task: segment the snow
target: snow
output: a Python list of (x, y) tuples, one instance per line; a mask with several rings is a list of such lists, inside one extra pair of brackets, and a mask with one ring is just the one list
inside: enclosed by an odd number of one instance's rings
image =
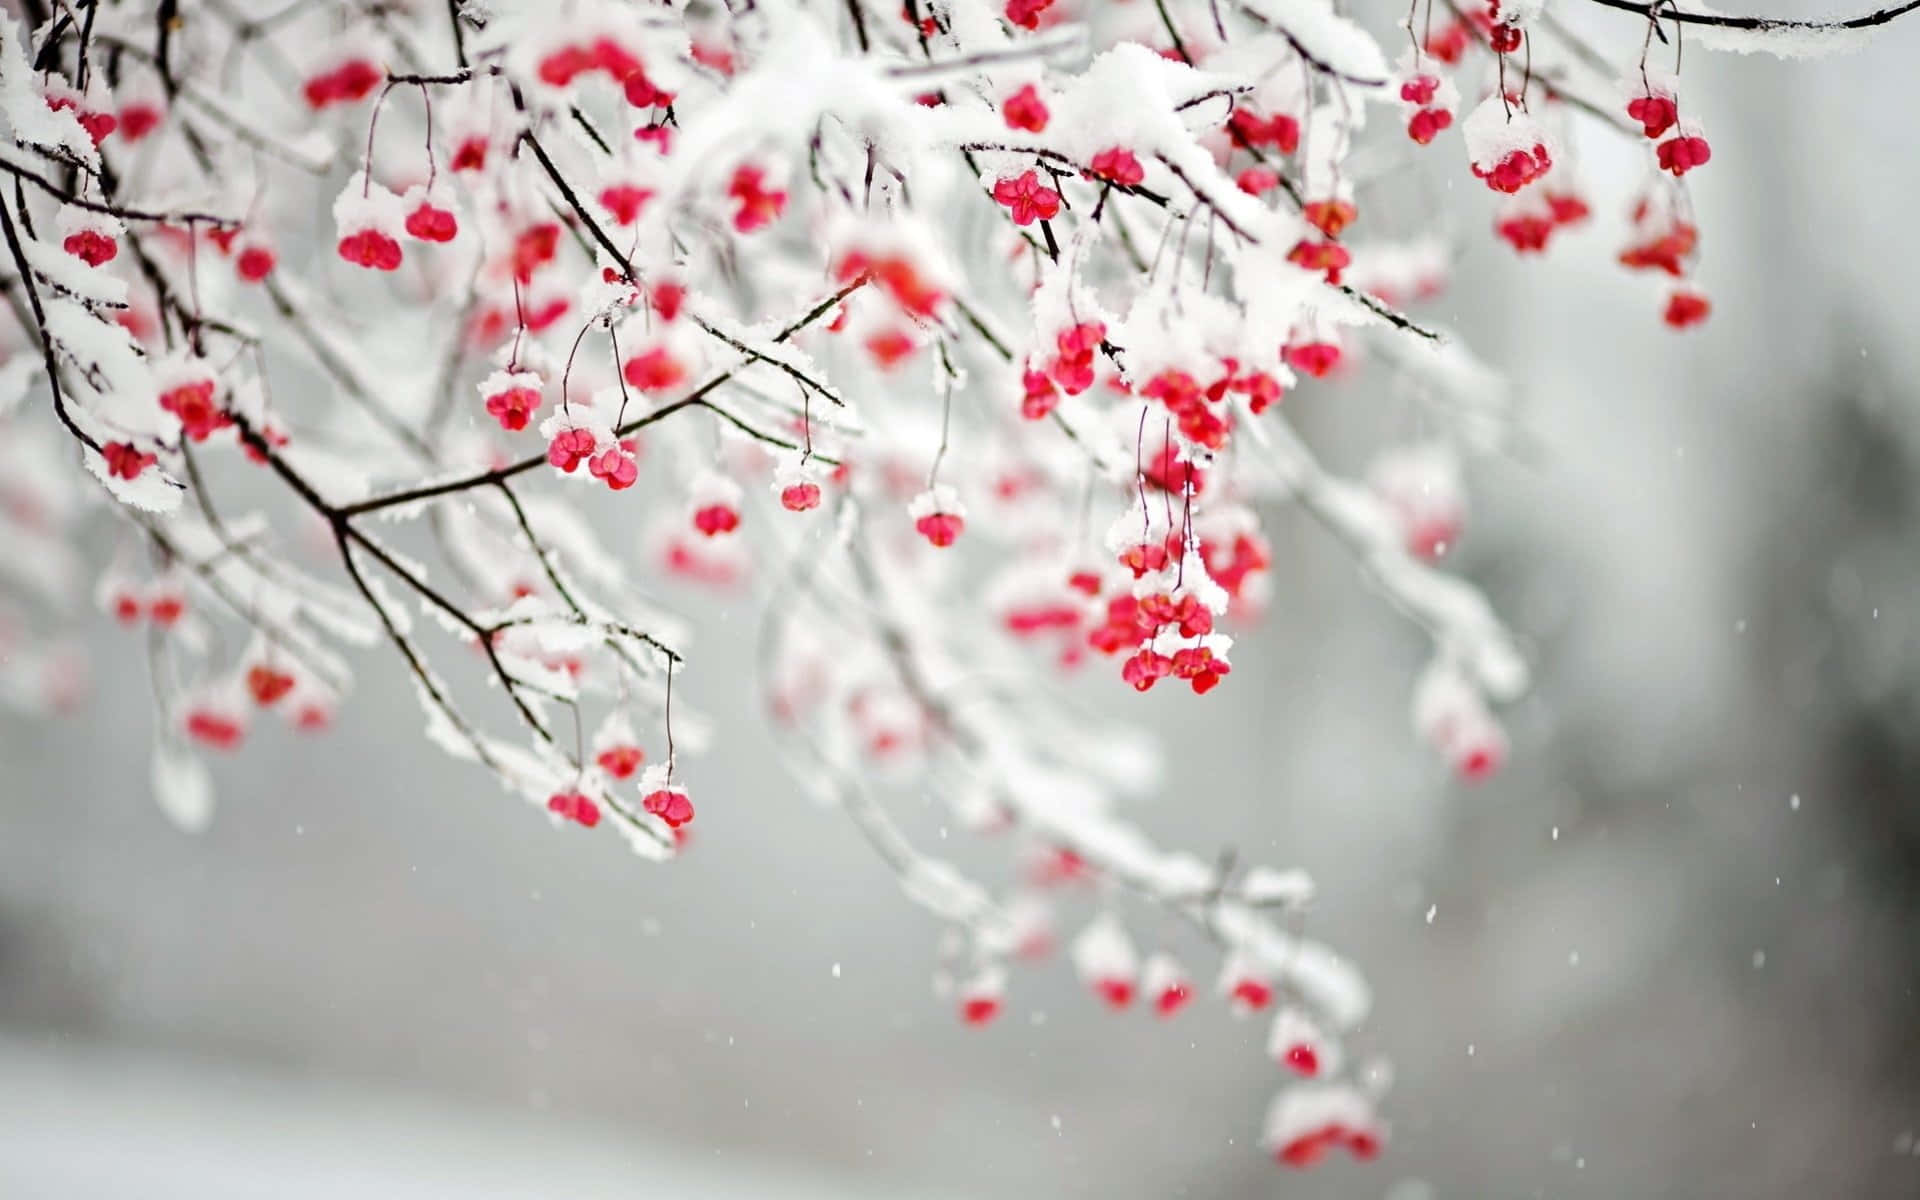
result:
[(214, 808), (214, 796), (210, 773), (200, 757), (165, 736), (155, 739), (151, 772), (154, 797), (165, 816), (181, 831), (192, 834), (203, 833), (212, 821)]
[(66, 1040), (40, 1040), (15, 1035), (0, 1038), (0, 1071), (13, 1083), (0, 1103), (0, 1177), (8, 1181), (10, 1200), (250, 1200), (269, 1193), (284, 1200), (331, 1200), (344, 1195), (378, 1196), (385, 1200), (487, 1200), (562, 1195), (574, 1200), (609, 1200), (634, 1196), (637, 1181), (652, 1194), (726, 1200), (943, 1200), (961, 1194), (742, 1152), (714, 1155), (608, 1118), (582, 1119), (532, 1104), (490, 1107), (382, 1084), (317, 1082), (301, 1073)]

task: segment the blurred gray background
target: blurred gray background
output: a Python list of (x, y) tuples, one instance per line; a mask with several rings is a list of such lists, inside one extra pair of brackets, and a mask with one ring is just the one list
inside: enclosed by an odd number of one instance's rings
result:
[[(1405, 711), (1422, 639), (1367, 592), (1336, 545), (1292, 511), (1272, 512), (1277, 600), (1214, 697), (1124, 696), (1104, 678), (1086, 694), (1230, 765), (1203, 804), (1169, 793), (1137, 816), (1173, 841), (1311, 869), (1324, 890), (1309, 930), (1358, 960), (1379, 994), (1360, 1047), (1393, 1060), (1392, 1144), (1379, 1163), (1285, 1173), (1253, 1145), (1277, 1074), (1259, 1051), (1263, 1030), (1200, 1004), (1171, 1025), (1095, 1010), (1059, 964), (1017, 975), (1009, 1017), (985, 1032), (963, 1029), (929, 988), (938, 935), (842, 818), (814, 809), (779, 773), (751, 692), (749, 601), (707, 606), (686, 690), (720, 721), (726, 751), (693, 764), (702, 805), (693, 853), (666, 869), (639, 863), (609, 837), (559, 836), (484, 778), (429, 749), (392, 656), (373, 653), (334, 733), (314, 740), (267, 728), (217, 770), (222, 808), (205, 837), (179, 835), (148, 799), (146, 684), (108, 671), (84, 712), (49, 726), (0, 721), (0, 1196), (470, 1195), (1895, 1197), (1920, 1195), (1916, 905), (1920, 872), (1920, 394), (1915, 379), (1916, 145), (1909, 66), (1920, 51), (1920, 18), (1860, 55), (1807, 64), (1690, 54), (1686, 80), (1716, 153), (1695, 184), (1714, 319), (1688, 336), (1660, 326), (1658, 290), (1612, 265), (1637, 167), (1632, 148), (1587, 130), (1580, 142), (1597, 218), (1538, 261), (1517, 261), (1486, 233), (1490, 206), (1442, 144), (1466, 257), (1451, 292), (1430, 308), (1523, 387), (1526, 453), (1472, 464), (1473, 519), (1454, 566), (1483, 584), (1529, 643), (1539, 686), (1510, 716), (1513, 766), (1489, 786), (1460, 789), (1412, 742)], [(1338, 389), (1301, 388), (1288, 407), (1330, 463), (1357, 471), (1383, 439), (1419, 435), (1425, 418), (1375, 373)], [(1635, 25), (1604, 16), (1586, 23), (1624, 56)], [(111, 655), (124, 635), (92, 618), (90, 640)]]

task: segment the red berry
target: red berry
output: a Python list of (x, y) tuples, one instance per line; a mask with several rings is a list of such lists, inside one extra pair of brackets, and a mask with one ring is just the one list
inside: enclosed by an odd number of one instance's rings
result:
[(456, 172), (484, 169), (489, 147), (486, 137), (474, 136), (461, 141), (450, 162), (450, 169)]
[(1677, 106), (1670, 97), (1654, 94), (1634, 98), (1628, 104), (1626, 110), (1631, 118), (1642, 123), (1645, 136), (1650, 139), (1656, 139), (1674, 125), (1677, 119)]
[(653, 190), (630, 184), (615, 184), (603, 189), (599, 196), (600, 203), (614, 216), (616, 225), (629, 225), (637, 220), (645, 204), (654, 195)]
[(1041, 16), (1052, 4), (1054, 0), (1007, 0), (1005, 11), (1008, 20), (1014, 24), (1029, 30), (1038, 29)]
[(157, 462), (154, 455), (141, 452), (130, 442), (110, 442), (102, 446), (102, 455), (106, 462), (110, 476), (130, 481), (138, 478), (145, 469)]
[(709, 537), (732, 533), (740, 524), (740, 514), (728, 504), (716, 503), (701, 506), (693, 513), (693, 524), (696, 530)]
[(1131, 150), (1115, 145), (1101, 151), (1091, 160), (1092, 173), (1097, 177), (1124, 186), (1138, 186), (1144, 179), (1144, 170), (1138, 159)]
[(236, 274), (245, 282), (259, 282), (272, 272), (277, 264), (277, 258), (273, 250), (263, 245), (254, 244), (244, 247), (239, 253), (235, 261)]
[(1236, 981), (1230, 992), (1230, 998), (1236, 1007), (1257, 1011), (1264, 1008), (1272, 1001), (1272, 986), (1261, 978), (1245, 977)]
[(162, 114), (159, 109), (148, 103), (134, 102), (122, 108), (119, 113), (119, 133), (128, 144), (140, 141), (157, 127), (162, 119)]
[(1034, 221), (1050, 219), (1058, 213), (1061, 201), (1059, 193), (1041, 183), (1036, 171), (1028, 170), (1016, 177), (1000, 179), (995, 183), (992, 194), (996, 201), (1009, 209), (1015, 224), (1024, 226)]
[(1438, 134), (1451, 126), (1453, 113), (1444, 109), (1420, 109), (1409, 119), (1408, 136), (1419, 145), (1429, 145)]
[(510, 387), (487, 397), (485, 404), (486, 411), (496, 419), (503, 429), (514, 433), (527, 427), (531, 414), (540, 407), (542, 400), (539, 390), (528, 387)]
[(688, 373), (685, 366), (665, 346), (654, 346), (627, 360), (623, 368), (623, 375), (628, 384), (643, 391), (654, 392), (670, 390), (684, 381)]
[(935, 512), (919, 517), (915, 523), (915, 528), (929, 543), (938, 548), (950, 547), (964, 530), (964, 519), (958, 514)]
[(1670, 296), (1663, 314), (1664, 322), (1674, 329), (1683, 329), (1705, 321), (1711, 312), (1711, 303), (1705, 296), (1695, 292), (1680, 290)]
[(1318, 228), (1329, 238), (1336, 238), (1357, 219), (1357, 210), (1352, 203), (1342, 200), (1322, 200), (1307, 203), (1303, 208), (1302, 214), (1308, 222)]
[(1339, 345), (1317, 341), (1286, 347), (1283, 351), (1284, 361), (1293, 368), (1315, 378), (1325, 377), (1340, 363), (1342, 355)]
[(455, 214), (451, 211), (424, 201), (406, 216), (405, 225), (407, 233), (420, 240), (448, 243), (458, 235), (458, 225)]
[(612, 777), (623, 780), (632, 776), (638, 769), (644, 760), (644, 753), (640, 747), (631, 745), (616, 745), (601, 751), (596, 758), (597, 764)]
[(263, 707), (269, 707), (290, 692), (295, 684), (294, 676), (266, 664), (256, 664), (247, 671), (246, 686), (256, 703)]
[(1709, 144), (1704, 138), (1696, 136), (1677, 136), (1657, 146), (1657, 157), (1660, 167), (1678, 177), (1710, 160), (1711, 154)]
[(570, 428), (557, 432), (549, 442), (548, 459), (550, 464), (565, 473), (571, 474), (594, 453), (596, 442), (594, 435), (588, 429)]
[(1059, 395), (1052, 379), (1044, 372), (1028, 369), (1022, 375), (1024, 393), (1021, 403), (1021, 415), (1027, 419), (1034, 420), (1045, 418), (1059, 403)]
[(63, 249), (68, 253), (95, 267), (112, 260), (117, 255), (117, 243), (115, 239), (95, 231), (83, 229), (69, 235), (62, 241)]
[(961, 1015), (964, 1022), (969, 1025), (980, 1026), (991, 1022), (1000, 1013), (1001, 1003), (999, 997), (991, 995), (972, 995), (963, 999), (961, 1007)]
[(1004, 101), (1001, 108), (1003, 119), (1009, 128), (1037, 132), (1044, 131), (1049, 120), (1049, 111), (1034, 85), (1027, 83)]
[(395, 239), (376, 230), (369, 229), (356, 232), (341, 239), (337, 247), (339, 255), (343, 260), (361, 267), (386, 271), (396, 271), (403, 261), (401, 247)]
[(589, 473), (606, 483), (609, 489), (616, 491), (623, 490), (633, 485), (637, 478), (637, 464), (632, 456), (618, 445), (607, 448), (589, 462)]
[(172, 627), (185, 614), (185, 599), (176, 593), (168, 592), (153, 598), (148, 605), (148, 615), (154, 624), (164, 629)]
[(573, 821), (587, 828), (595, 827), (600, 819), (599, 805), (578, 790), (556, 793), (548, 799), (548, 809), (566, 820)]
[(742, 165), (736, 169), (728, 188), (729, 196), (737, 203), (732, 222), (736, 230), (743, 233), (755, 231), (778, 218), (784, 210), (788, 194), (783, 190), (769, 189), (764, 186), (764, 170), (752, 165)]
[(1440, 80), (1437, 76), (1429, 74), (1419, 74), (1403, 82), (1400, 91), (1400, 97), (1404, 102), (1424, 106), (1432, 101), (1439, 87)]
[(198, 708), (188, 714), (185, 729), (187, 734), (196, 741), (211, 748), (225, 751), (237, 748), (244, 735), (244, 729), (236, 719), (211, 709)]
[(664, 788), (650, 793), (643, 798), (643, 808), (649, 813), (658, 817), (675, 830), (693, 820), (694, 810), (685, 792), (677, 788)]

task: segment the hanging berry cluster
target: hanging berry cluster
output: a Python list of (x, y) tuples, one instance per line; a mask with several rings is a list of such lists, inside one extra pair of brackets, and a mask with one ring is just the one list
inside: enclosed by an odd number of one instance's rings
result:
[[(1276, 1009), (1267, 1052), (1294, 1083), (1274, 1102), (1264, 1144), (1289, 1166), (1380, 1152), (1379, 1091), (1342, 1051), (1369, 1006), (1357, 973), (1298, 932), (1300, 887), (1165, 849), (1116, 814), (1155, 779), (1152, 747), (1136, 734), (1093, 728), (1040, 678), (1100, 663), (1110, 692), (1233, 696), (1264, 668), (1228, 655), (1269, 604), (1291, 546), (1268, 535), (1283, 508), (1322, 528), (1432, 649), (1408, 690), (1411, 736), (1454, 778), (1491, 778), (1511, 752), (1499, 713), (1529, 682), (1513, 638), (1457, 567), (1469, 533), (1464, 451), (1505, 429), (1496, 377), (1417, 309), (1445, 291), (1452, 248), (1425, 197), (1399, 203), (1400, 182), (1433, 165), (1492, 205), (1495, 238), (1531, 256), (1596, 218), (1575, 153), (1584, 136), (1626, 136), (1646, 160), (1618, 262), (1667, 286), (1663, 320), (1684, 329), (1708, 319), (1691, 189), (1712, 160), (1683, 46), (1801, 49), (1894, 19), (1900, 8), (1830, 27), (1618, 2), (1621, 45), (1585, 42), (1535, 0), (1414, 0), (1391, 53), (1335, 4), (1085, 4), (1048, 0), (640, 5), (613, 0), (284, 7), (252, 17), (216, 0), (68, 4), (34, 30), (0, 13), (0, 117), (11, 142), (0, 206), (16, 320), (0, 337), (0, 544), (68, 549), (102, 542), (77, 527), (102, 510), (122, 523), (96, 596), (109, 621), (140, 634), (156, 697), (155, 796), (181, 826), (201, 829), (213, 811), (209, 757), (241, 750), (266, 718), (310, 732), (332, 726), (366, 647), (383, 646), (407, 674), (428, 741), (526, 802), (539, 819), (665, 860), (685, 847), (696, 811), (684, 768), (710, 730), (672, 700), (690, 630), (671, 605), (756, 627), (756, 670), (798, 783), (861, 826), (910, 896), (959, 935), (969, 966), (953, 989), (963, 1021), (984, 1026), (1005, 1008), (1008, 964), (1049, 940), (1020, 894), (1003, 898), (914, 847), (887, 816), (890, 791), (940, 798), (973, 831), (1010, 834), (1031, 887), (1099, 885), (1101, 912), (1073, 944), (1072, 959), (1101, 1005), (1182, 1012), (1195, 988), (1170, 951), (1137, 958), (1120, 913), (1131, 903), (1169, 912), (1218, 955), (1229, 1010)], [(1487, 413), (1471, 431), (1448, 415), (1378, 449), (1355, 479), (1326, 467), (1290, 420), (1371, 373), (1440, 414)], [(67, 709), (86, 678), (53, 635), (21, 638), (0, 602), (0, 694)]]

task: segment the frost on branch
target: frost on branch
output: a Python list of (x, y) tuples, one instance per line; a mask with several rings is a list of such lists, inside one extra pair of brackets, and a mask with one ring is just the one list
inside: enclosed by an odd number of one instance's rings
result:
[[(748, 594), (759, 603), (758, 669), (770, 721), (799, 787), (856, 827), (910, 899), (945, 927), (942, 991), (974, 1027), (1021, 1003), (1022, 976), (1062, 946), (1097, 1007), (1260, 1014), (1278, 1084), (1265, 1143), (1288, 1166), (1381, 1152), (1380, 1094), (1350, 1080), (1346, 1045), (1372, 1002), (1355, 968), (1304, 933), (1314, 887), (1300, 871), (1161, 844), (1127, 814), (1181, 777), (1137, 729), (1097, 724), (1060, 702), (1053, 679), (1085, 674), (1115, 704), (1225, 704), (1280, 682), (1245, 639), (1287, 574), (1267, 524), (1289, 503), (1342, 546), (1365, 581), (1431, 643), (1428, 667), (1407, 684), (1413, 736), (1444, 770), (1483, 779), (1514, 754), (1498, 714), (1529, 682), (1512, 634), (1456, 566), (1475, 456), (1510, 435), (1507, 385), (1415, 310), (1447, 288), (1450, 240), (1418, 205), (1372, 206), (1403, 169), (1474, 182), (1493, 235), (1527, 257), (1567, 253), (1559, 235), (1592, 215), (1573, 152), (1575, 122), (1627, 139), (1643, 162), (1620, 266), (1653, 280), (1649, 310), (1676, 331), (1710, 320), (1693, 196), (1745, 148), (1710, 144), (1679, 55), (1683, 43), (1795, 54), (1847, 45), (1904, 9), (1818, 24), (1617, 0), (1619, 45), (1580, 42), (1541, 0), (1476, 0), (1377, 27), (1325, 0), (1095, 4), (1040, 0), (644, 5), (603, 0), (286, 7), (254, 19), (213, 0), (65, 5), (38, 30), (0, 16), (0, 224), (10, 261), (0, 377), (0, 700), (30, 713), (72, 709), (88, 672), (52, 626), (86, 606), (144, 648), (157, 699), (152, 788), (163, 814), (188, 831), (212, 818), (216, 763), (273, 722), (315, 736), (333, 724), (369, 658), (405, 677), (426, 742), (490, 776), (557, 837), (615, 839), (652, 861), (701, 846), (702, 814), (779, 801), (705, 791), (698, 758), (709, 729), (673, 692), (698, 659), (675, 610)], [(1356, 374), (1387, 374), (1445, 415), (1418, 445), (1379, 445), (1356, 478), (1324, 465), (1287, 410), (1336, 400)], [(950, 862), (916, 846), (901, 805), (931, 797), (969, 837)]]

